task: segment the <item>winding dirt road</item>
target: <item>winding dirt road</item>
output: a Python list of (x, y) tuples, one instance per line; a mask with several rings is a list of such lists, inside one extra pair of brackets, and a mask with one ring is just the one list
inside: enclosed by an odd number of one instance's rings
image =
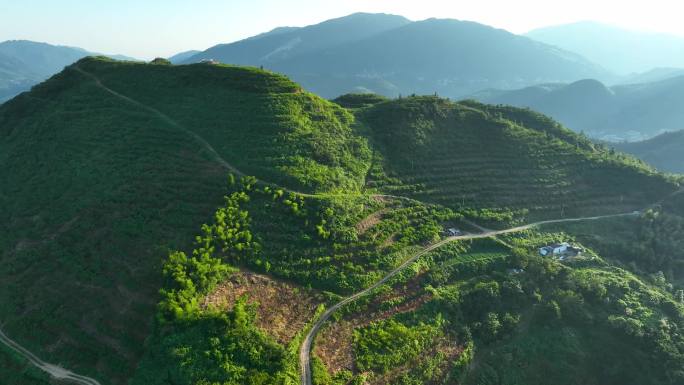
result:
[(565, 219), (542, 221), (526, 225), (511, 228), (503, 230), (489, 230), (481, 233), (450, 237), (442, 240), (427, 247), (411, 257), (371, 286), (348, 297), (337, 303), (324, 312), (313, 325), (304, 340), (300, 348), (299, 358), (301, 371), (301, 385), (312, 385), (311, 362), (310, 356), (314, 339), (322, 327), (337, 310), (350, 303), (369, 294), (374, 290), (384, 284), (396, 275), (411, 265), (418, 259), (426, 254), (452, 242), (463, 240), (488, 238), (496, 236), (518, 232), (544, 225), (551, 224), (588, 221), (612, 218), (635, 216), (641, 215), (641, 211), (637, 211), (628, 213), (589, 217)]
[(48, 374), (52, 377), (64, 381), (69, 381), (72, 383), (80, 385), (101, 385), (98, 381), (92, 378), (76, 374), (68, 370), (56, 365), (44, 362), (32, 353), (11, 339), (0, 330), (0, 342), (8, 347), (31, 363), (31, 364)]
[[(590, 217), (542, 221), (527, 225), (497, 231), (489, 230), (480, 233), (446, 238), (427, 247), (411, 257), (371, 286), (337, 303), (324, 312), (314, 324), (301, 345), (299, 357), (301, 369), (301, 385), (312, 385), (310, 361), (310, 355), (313, 342), (321, 328), (334, 312), (346, 305), (369, 294), (374, 290), (408, 267), (418, 259), (426, 254), (452, 242), (471, 239), (480, 239), (527, 230), (531, 228), (548, 224), (587, 221), (638, 215), (642, 212)], [(237, 176), (247, 175), (225, 160), (208, 142), (197, 134), (178, 123), (160, 111), (113, 90), (104, 85), (95, 75), (85, 71), (77, 66), (71, 68), (92, 79), (96, 85), (112, 95), (149, 112), (155, 115), (167, 123), (185, 132), (209, 152), (219, 164)], [(76, 374), (59, 366), (44, 362), (0, 331), (0, 342), (8, 347), (27, 360), (33, 365), (56, 379), (68, 381), (80, 385), (101, 385), (96, 379)], [(332, 197), (336, 194), (310, 194), (279, 187), (285, 191), (308, 197)], [(376, 194), (372, 196), (391, 198), (414, 202), (419, 202), (414, 199), (400, 196)], [(272, 186), (276, 185), (257, 179), (257, 183)], [(350, 194), (339, 194), (339, 196), (350, 196)], [(684, 192), (680, 190), (676, 194)]]

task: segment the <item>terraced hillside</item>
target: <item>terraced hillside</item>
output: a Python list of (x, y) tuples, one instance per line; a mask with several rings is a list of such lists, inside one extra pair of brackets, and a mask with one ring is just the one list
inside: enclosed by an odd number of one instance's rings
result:
[(417, 199), (454, 208), (476, 208), (493, 212), (503, 208), (513, 211), (529, 211), (532, 217), (562, 217), (621, 212), (640, 209), (675, 190), (675, 185), (638, 160), (603, 148), (562, 127), (550, 119), (529, 111), (507, 107), (489, 106), (470, 101), (456, 103), (435, 97), (410, 97), (376, 104), (372, 107), (359, 109), (357, 115), (363, 132), (371, 138), (378, 159), (369, 179), (370, 186), (387, 193), (409, 195)]
[[(312, 95), (282, 76), (257, 69), (205, 64), (174, 66), (163, 60), (141, 65), (91, 57), (80, 61), (45, 83), (0, 107), (0, 323), (4, 332), (42, 359), (96, 379), (104, 385), (298, 384), (300, 348), (308, 329), (325, 307), (382, 282), (369, 296), (341, 309), (314, 343), (314, 377), (318, 384), (377, 383), (415, 384), (441, 380), (477, 383), (496, 377), (506, 384), (540, 382), (521, 371), (505, 378), (510, 368), (525, 360), (507, 350), (508, 337), (523, 336), (515, 350), (538, 337), (528, 331), (561, 324), (570, 334), (595, 327), (610, 343), (637, 357), (656, 356), (657, 361), (609, 361), (616, 369), (606, 374), (592, 367), (585, 378), (613, 384), (637, 371), (662, 373), (655, 384), (676, 384), (681, 353), (681, 308), (675, 291), (629, 275), (599, 257), (581, 260), (588, 273), (534, 255), (538, 247), (567, 235), (529, 232), (503, 239), (437, 243), (445, 247), (427, 254), (449, 226), (479, 233), (478, 224), (495, 228), (537, 217), (557, 219), (576, 215), (621, 213), (659, 202), (679, 186), (636, 160), (598, 147), (542, 116), (521, 110), (421, 96), (394, 100), (368, 96), (350, 96), (337, 100), (350, 110)], [(46, 379), (6, 349), (0, 351), (0, 378), (10, 385), (41, 383)], [(582, 372), (605, 351), (580, 343), (572, 353), (554, 350), (558, 357), (582, 358), (581, 365), (547, 367), (552, 375)], [(632, 334), (638, 344), (630, 351), (611, 336), (615, 330)], [(485, 353), (499, 349), (512, 358), (510, 367), (496, 365)], [(597, 314), (589, 320), (558, 321), (557, 311)], [(283, 311), (266, 314), (259, 302), (303, 312), (291, 318)], [(604, 305), (629, 301), (634, 317), (618, 318), (627, 310)], [(574, 287), (582, 293), (579, 303), (563, 294)], [(661, 330), (656, 344), (640, 339)], [(568, 343), (591, 341), (584, 334)]]
[[(541, 233), (534, 231), (507, 236), (499, 241), (488, 240), (457, 244), (432, 252), (420, 265), (415, 274), (395, 282), (364, 305), (343, 313), (322, 332), (317, 342), (313, 383), (335, 385), (358, 382), (373, 384), (514, 384), (678, 384), (681, 379), (682, 338), (678, 335), (684, 315), (682, 306), (671, 292), (621, 269), (609, 265), (589, 249), (584, 256), (564, 262), (537, 256), (536, 247), (569, 236), (563, 233)], [(660, 329), (659, 322), (667, 323), (666, 330)]]
[[(151, 328), (159, 286), (161, 262), (169, 249), (187, 248), (200, 224), (206, 222), (223, 199), (228, 172), (216, 154), (260, 177), (268, 177), (310, 190), (358, 189), (364, 174), (365, 143), (351, 135), (351, 115), (339, 107), (307, 93), (284, 77), (252, 69), (201, 65), (178, 67), (124, 63), (100, 59), (84, 59), (44, 84), (0, 107), (0, 305), (0, 324), (5, 332), (43, 358), (114, 384), (124, 384), (141, 356), (143, 343)], [(0, 378), (14, 378), (3, 372), (13, 367), (0, 366)], [(205, 144), (212, 142), (215, 152)]]

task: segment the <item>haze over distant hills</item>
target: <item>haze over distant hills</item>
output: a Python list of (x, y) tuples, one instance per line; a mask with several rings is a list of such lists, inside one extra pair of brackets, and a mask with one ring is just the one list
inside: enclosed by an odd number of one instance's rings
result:
[[(86, 56), (99, 55), (80, 48), (63, 46), (58, 46), (42, 43), (22, 40), (0, 42), (0, 103), (28, 89), (39, 82), (44, 80), (61, 70), (66, 66)], [(132, 58), (120, 55), (107, 55), (118, 60), (133, 60)]]
[(623, 143), (615, 144), (615, 147), (620, 150), (634, 155), (651, 164), (662, 171), (677, 173), (684, 173), (684, 131), (678, 131), (676, 132), (666, 133), (646, 141), (631, 143)]
[(174, 64), (178, 64), (201, 52), (202, 51), (194, 50), (188, 50), (190, 51), (186, 51), (178, 53), (168, 58), (168, 60), (172, 62)]
[(632, 74), (621, 79), (619, 83), (625, 85), (632, 84), (637, 84), (655, 82), (661, 81), (681, 76), (684, 76), (684, 68), (661, 67), (663, 68), (655, 68), (645, 72)]
[(512, 91), (491, 90), (475, 94), (474, 98), (488, 103), (505, 104), (530, 108), (549, 115), (576, 131), (583, 131), (593, 137), (605, 140), (618, 141), (628, 140), (632, 141), (647, 139), (667, 131), (674, 131), (684, 129), (684, 75), (656, 82), (608, 87), (596, 80), (584, 80), (568, 84), (552, 84), (540, 85)]
[(373, 92), (389, 96), (412, 93), (425, 94), (438, 93), (445, 96), (458, 97), (486, 88), (516, 88), (544, 82), (568, 82), (590, 77), (610, 80), (610, 73), (578, 55), (504, 31), (473, 22), (436, 19), (414, 22), (399, 16), (380, 14), (354, 14), (307, 27), (278, 29), (256, 37), (229, 44), (218, 45), (190, 58), (187, 62), (196, 62), (206, 59), (214, 59), (225, 63), (259, 66), (288, 75), (309, 89), (326, 97), (334, 97), (347, 92)]
[(575, 52), (610, 70), (622, 75), (627, 75), (631, 73), (649, 71), (655, 68), (670, 67), (684, 67), (684, 38), (670, 35), (633, 31), (600, 23), (587, 21), (538, 29), (529, 32), (527, 36), (539, 41), (557, 46), (561, 48)]

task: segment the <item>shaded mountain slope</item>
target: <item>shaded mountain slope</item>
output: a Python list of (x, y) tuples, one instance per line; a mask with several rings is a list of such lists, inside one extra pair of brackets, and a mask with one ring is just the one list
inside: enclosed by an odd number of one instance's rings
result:
[[(60, 71), (66, 66), (82, 58), (94, 54), (80, 48), (61, 46), (56, 46), (48, 44), (22, 40), (16, 41), (7, 41), (0, 43), (0, 103), (13, 97), (19, 93), (28, 90), (32, 86), (44, 80)], [(112, 58), (119, 60), (134, 60), (121, 55), (111, 55)]]
[(666, 133), (646, 141), (629, 143), (619, 143), (613, 144), (617, 149), (632, 154), (659, 169), (665, 172), (684, 173), (684, 131), (676, 131), (678, 132)]
[(608, 87), (595, 80), (585, 80), (565, 85), (538, 86), (512, 91), (496, 91), (492, 90), (475, 94), (474, 98), (488, 103), (507, 104), (522, 107), (528, 107), (551, 116), (577, 132), (582, 131), (593, 137), (605, 140), (617, 141), (646, 139), (667, 131), (674, 131), (684, 128), (684, 76), (679, 76), (656, 82)]
[(168, 60), (172, 62), (174, 64), (178, 64), (201, 52), (202, 51), (192, 50), (188, 50), (190, 51), (186, 51), (178, 53), (168, 58)]
[(446, 96), (457, 97), (486, 88), (515, 88), (542, 82), (567, 82), (589, 77), (610, 78), (609, 73), (578, 55), (516, 35), (472, 22), (433, 19), (416, 22), (410, 22), (398, 16), (368, 14), (356, 14), (315, 25), (214, 47), (190, 59), (191, 63), (211, 58), (222, 62), (260, 66), (287, 74), (306, 88), (323, 96), (331, 98), (349, 92), (374, 92), (389, 96), (414, 93), (429, 94), (436, 92)]

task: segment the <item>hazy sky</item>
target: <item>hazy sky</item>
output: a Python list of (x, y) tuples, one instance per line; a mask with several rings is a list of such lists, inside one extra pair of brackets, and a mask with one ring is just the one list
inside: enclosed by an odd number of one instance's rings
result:
[(682, 0), (495, 0), (415, 0), (411, 1), (383, 0), (195, 0), (0, 0), (0, 41), (14, 39), (26, 39), (64, 45), (78, 46), (93, 51), (124, 54), (144, 59), (160, 56), (166, 56), (189, 49), (205, 49), (216, 44), (230, 42), (281, 26), (303, 26), (356, 12), (383, 12), (403, 15), (415, 21), (433, 17), (471, 20), (520, 33), (539, 27), (583, 20), (595, 20), (641, 30), (663, 32), (684, 36), (684, 24), (681, 20)]

